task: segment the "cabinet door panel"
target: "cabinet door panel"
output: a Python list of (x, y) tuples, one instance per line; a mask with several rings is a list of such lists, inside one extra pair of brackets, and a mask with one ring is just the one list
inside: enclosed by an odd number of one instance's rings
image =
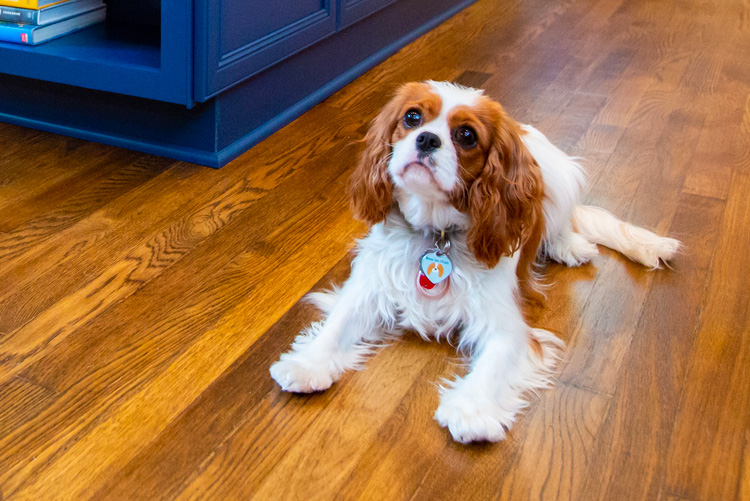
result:
[(196, 23), (195, 86), (196, 100), (202, 101), (296, 52), (334, 32), (336, 20), (336, 0), (196, 0)]
[(340, 14), (339, 27), (342, 28), (347, 26), (371, 14), (392, 3), (397, 0), (340, 0)]

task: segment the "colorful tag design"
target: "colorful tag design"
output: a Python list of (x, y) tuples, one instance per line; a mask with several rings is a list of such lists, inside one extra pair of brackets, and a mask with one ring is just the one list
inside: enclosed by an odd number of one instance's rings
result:
[(438, 284), (448, 278), (452, 272), (452, 263), (447, 255), (437, 250), (432, 250), (426, 252), (420, 259), (420, 270), (425, 277), (433, 284)]

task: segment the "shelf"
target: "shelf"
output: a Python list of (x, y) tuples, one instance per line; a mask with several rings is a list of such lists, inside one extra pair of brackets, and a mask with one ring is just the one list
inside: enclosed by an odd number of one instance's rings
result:
[(147, 27), (110, 20), (36, 46), (0, 42), (0, 73), (4, 73), (47, 81), (188, 105), (192, 105), (191, 84), (189, 76), (191, 59), (188, 28), (191, 24), (191, 14), (184, 8), (176, 14), (171, 14), (163, 25)]
[(36, 46), (7, 43), (0, 43), (1, 50), (21, 51), (28, 60), (28, 65), (33, 66), (37, 57), (42, 56), (59, 58), (74, 61), (84, 61), (105, 65), (128, 66), (139, 66), (145, 69), (159, 70), (161, 62), (160, 35), (157, 30), (149, 32), (138, 26), (120, 26), (104, 22)]

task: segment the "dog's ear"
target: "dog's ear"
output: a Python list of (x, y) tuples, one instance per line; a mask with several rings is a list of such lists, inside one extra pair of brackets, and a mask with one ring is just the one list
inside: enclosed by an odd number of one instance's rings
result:
[(542, 205), (544, 189), (540, 168), (521, 140), (522, 131), (517, 123), (508, 117), (498, 103), (492, 103), (494, 108), (493, 119), (494, 135), (483, 170), (470, 187), (468, 197), (468, 210), (472, 226), (467, 235), (468, 244), (477, 259), (489, 267), (495, 267), (502, 256), (509, 256), (526, 245), (535, 255), (543, 230), (543, 218)]
[(350, 179), (348, 190), (351, 208), (355, 217), (369, 224), (373, 224), (383, 221), (390, 210), (392, 205), (392, 186), (390, 177), (387, 170), (392, 148), (391, 141), (406, 99), (407, 85), (398, 90), (395, 96), (381, 111), (373, 121), (364, 139), (366, 146)]

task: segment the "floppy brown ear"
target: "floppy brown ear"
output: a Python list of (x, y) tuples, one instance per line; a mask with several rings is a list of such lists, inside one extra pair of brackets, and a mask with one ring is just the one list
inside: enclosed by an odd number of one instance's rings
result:
[(478, 260), (490, 267), (495, 267), (502, 256), (509, 256), (519, 249), (528, 248), (528, 252), (522, 252), (520, 267), (526, 268), (532, 263), (542, 235), (543, 227), (542, 205), (544, 190), (540, 168), (520, 139), (522, 132), (518, 124), (506, 115), (500, 106), (496, 105), (497, 116), (493, 139), (483, 171), (469, 188), (468, 209), (471, 221), (471, 227), (467, 235), (468, 245)]
[(387, 169), (390, 156), (392, 150), (391, 143), (392, 137), (405, 101), (404, 96), (407, 87), (402, 87), (397, 94), (381, 111), (373, 121), (364, 139), (366, 146), (360, 157), (357, 167), (350, 178), (348, 190), (351, 208), (355, 217), (370, 224), (374, 224), (383, 221), (390, 210), (392, 203), (392, 185)]

